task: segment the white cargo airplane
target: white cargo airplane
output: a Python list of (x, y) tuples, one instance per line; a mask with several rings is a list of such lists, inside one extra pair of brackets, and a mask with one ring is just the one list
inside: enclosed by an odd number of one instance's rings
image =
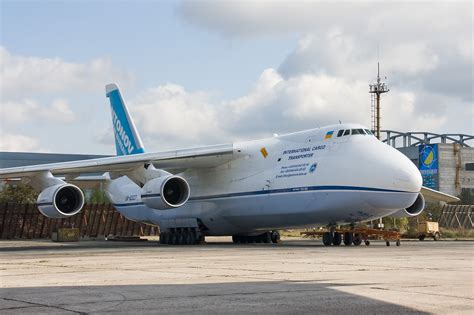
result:
[[(457, 201), (455, 197), (423, 187), (420, 172), (414, 164), (400, 152), (376, 139), (369, 129), (357, 124), (340, 124), (257, 140), (145, 154), (144, 146), (116, 84), (108, 84), (105, 93), (110, 100), (117, 153), (117, 157), (0, 169), (0, 179), (20, 178), (40, 192), (37, 202), (40, 212), (49, 218), (67, 218), (80, 212), (84, 205), (84, 194), (75, 184), (81, 174), (103, 172), (107, 195), (117, 210), (130, 220), (160, 226), (162, 244), (199, 244), (206, 235), (232, 236), (235, 243), (264, 242), (275, 242), (278, 236), (276, 229), (313, 226), (332, 226), (371, 220), (389, 215), (416, 216), (422, 212), (427, 198), (444, 201)], [(324, 239), (325, 245), (338, 244), (334, 242), (333, 234), (329, 233)], [(361, 242), (353, 235), (348, 235), (357, 246)], [(64, 181), (56, 176), (66, 176)]]

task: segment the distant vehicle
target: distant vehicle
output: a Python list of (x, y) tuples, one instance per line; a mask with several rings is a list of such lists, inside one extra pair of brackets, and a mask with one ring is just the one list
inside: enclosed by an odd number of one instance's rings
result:
[[(425, 197), (436, 200), (455, 201), (455, 197), (423, 187), (420, 173), (416, 166), (400, 152), (378, 140), (367, 127), (356, 124), (341, 124), (287, 134), (265, 139), (152, 153), (146, 153), (141, 139), (116, 84), (108, 84), (105, 89), (111, 105), (117, 156), (89, 160), (0, 169), (0, 179), (20, 178), (40, 192), (37, 202), (40, 212), (51, 218), (65, 218), (77, 214), (84, 207), (84, 195), (76, 185), (80, 185), (81, 175), (100, 172), (105, 173), (100, 180), (105, 183), (107, 195), (117, 210), (129, 219), (137, 222), (160, 226), (161, 242), (167, 244), (199, 244), (207, 235), (232, 236), (235, 243), (270, 242), (278, 239), (277, 229), (313, 226), (332, 226), (370, 220), (390, 215), (415, 216), (424, 211)], [(337, 240), (341, 237), (332, 231), (326, 235), (326, 239)], [(63, 181), (57, 176), (66, 176)], [(149, 115), (161, 115), (157, 112)]]
[(418, 225), (418, 237), (420, 241), (424, 241), (426, 237), (431, 237), (436, 241), (440, 240), (441, 236), (439, 229), (439, 225), (438, 222), (424, 221), (426, 222), (420, 222)]

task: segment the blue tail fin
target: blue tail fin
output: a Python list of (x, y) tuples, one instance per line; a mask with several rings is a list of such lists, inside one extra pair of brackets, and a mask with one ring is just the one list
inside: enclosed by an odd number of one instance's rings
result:
[(106, 95), (110, 101), (112, 115), (112, 119), (116, 145), (116, 151), (118, 156), (125, 155), (144, 153), (144, 147), (141, 139), (137, 131), (134, 123), (124, 102), (118, 87), (118, 86), (114, 83), (106, 85)]

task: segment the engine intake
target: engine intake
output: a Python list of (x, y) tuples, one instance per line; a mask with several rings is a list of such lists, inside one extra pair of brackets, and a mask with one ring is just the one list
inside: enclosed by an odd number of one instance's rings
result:
[(43, 190), (39, 195), (37, 201), (37, 205), (40, 212), (44, 215), (50, 218), (66, 218), (74, 215), (81, 211), (84, 205), (85, 201), (83, 193), (77, 186), (70, 184), (59, 184), (57, 185), (51, 186)]
[(188, 201), (190, 194), (190, 190), (189, 185), (185, 179), (179, 176), (170, 175), (172, 176), (164, 176), (153, 179), (147, 182), (142, 189), (141, 198), (142, 200), (148, 207), (161, 210), (162, 209), (167, 209), (180, 207)]
[(412, 217), (417, 216), (422, 213), (425, 207), (425, 201), (423, 195), (419, 193), (415, 201), (410, 207), (403, 209), (400, 210), (390, 215), (392, 217), (402, 218), (403, 217)]

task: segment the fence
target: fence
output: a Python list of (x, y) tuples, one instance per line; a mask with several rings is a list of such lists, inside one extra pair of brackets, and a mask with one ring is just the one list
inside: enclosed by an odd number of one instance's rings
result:
[(473, 223), (474, 216), (473, 214), (474, 210), (474, 205), (444, 205), (441, 214), (439, 221), (440, 227), (450, 228), (457, 229), (474, 229), (474, 221)]
[(108, 204), (87, 204), (80, 213), (72, 217), (65, 219), (51, 219), (44, 216), (39, 212), (35, 204), (21, 204), (7, 203), (0, 206), (0, 239), (13, 239), (24, 238), (28, 239), (45, 238), (50, 238), (53, 231), (59, 228), (79, 228), (81, 237), (95, 237), (103, 235), (138, 236), (150, 236), (159, 234), (159, 227), (136, 223), (127, 219), (114, 209), (112, 205)]

